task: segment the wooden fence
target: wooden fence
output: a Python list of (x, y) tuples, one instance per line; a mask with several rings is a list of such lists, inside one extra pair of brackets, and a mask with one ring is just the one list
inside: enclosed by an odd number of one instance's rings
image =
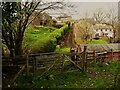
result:
[[(17, 56), (13, 58), (4, 58), (3, 56), (2, 65), (3, 63), (2, 70), (3, 68), (3, 73), (6, 73), (16, 71), (16, 74), (10, 79), (10, 83), (14, 83), (17, 77), (25, 71), (26, 71), (27, 75), (29, 75), (29, 72), (32, 71), (33, 73), (34, 76), (38, 70), (43, 69), (44, 69), (44, 72), (39, 76), (42, 76), (47, 73), (50, 69), (53, 69), (53, 67), (60, 70), (61, 71), (65, 70), (64, 69), (65, 63), (67, 58), (67, 62), (66, 64), (72, 63), (74, 65), (81, 71), (86, 71), (87, 69), (87, 62), (92, 61), (97, 62), (101, 62), (101, 63), (105, 61), (108, 57), (112, 60), (115, 59), (115, 58), (116, 55), (112, 49), (111, 52), (106, 52), (108, 51), (103, 52), (89, 51), (88, 53), (87, 48), (87, 46), (85, 46), (83, 52), (78, 54), (79, 53), (74, 53), (74, 55), (78, 55), (80, 56), (77, 62), (80, 62), (81, 64), (75, 62), (70, 58), (72, 53), (53, 53), (55, 52), (49, 53), (44, 53), (34, 54), (30, 54), (22, 56)], [(118, 57), (120, 60), (120, 52), (118, 52)]]

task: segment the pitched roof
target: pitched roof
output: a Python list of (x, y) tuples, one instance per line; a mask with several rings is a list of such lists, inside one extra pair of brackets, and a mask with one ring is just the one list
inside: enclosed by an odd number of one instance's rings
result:
[(119, 51), (120, 49), (120, 43), (116, 43), (118, 44), (81, 44), (82, 51), (83, 49), (84, 51), (84, 46), (87, 46), (87, 51), (94, 51), (94, 50), (99, 52), (106, 51), (111, 51), (112, 48), (114, 52), (115, 51)]
[(80, 20), (80, 21), (83, 20), (91, 24), (96, 24), (97, 22), (93, 19), (95, 18), (83, 18), (81, 19)]
[(96, 29), (112, 29), (112, 26), (110, 25), (104, 24), (100, 23), (102, 24), (96, 24), (93, 26), (95, 30)]

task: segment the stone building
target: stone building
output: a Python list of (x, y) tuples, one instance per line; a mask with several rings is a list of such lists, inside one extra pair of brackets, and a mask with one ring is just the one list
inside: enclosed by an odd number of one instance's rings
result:
[(38, 26), (43, 25), (41, 26), (46, 26), (54, 24), (53, 23), (52, 17), (50, 16), (46, 13), (40, 13), (36, 12), (31, 16), (29, 21), (31, 21), (32, 19), (31, 25)]
[(106, 36), (110, 38), (111, 37), (113, 37), (113, 29), (111, 25), (107, 25), (106, 23), (98, 23), (94, 25), (93, 26), (93, 31), (95, 32), (93, 36), (96, 37), (103, 38), (101, 37)]

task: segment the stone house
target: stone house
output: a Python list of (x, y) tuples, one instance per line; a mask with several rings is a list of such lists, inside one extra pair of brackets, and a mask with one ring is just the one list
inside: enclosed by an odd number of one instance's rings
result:
[(31, 21), (33, 18), (33, 22), (32, 20), (31, 25), (38, 26), (43, 25), (41, 26), (45, 26), (52, 25), (53, 24), (53, 20), (51, 16), (50, 16), (46, 13), (40, 13), (40, 14), (37, 12), (36, 12), (31, 16), (29, 21)]
[(81, 36), (82, 39), (88, 40), (92, 40), (93, 38), (96, 39), (94, 38), (98, 39), (101, 38), (110, 42), (112, 42), (112, 41), (114, 34), (113, 28), (110, 24), (105, 22), (101, 22), (101, 23), (94, 20), (94, 18), (83, 18), (81, 19), (80, 19), (78, 23), (79, 31), (78, 36)]
[(72, 20), (72, 17), (70, 16), (59, 16), (61, 17), (57, 17), (56, 19), (58, 23), (64, 23)]
[(93, 24), (93, 28), (92, 26), (94, 33), (94, 35), (92, 36), (102, 38), (103, 36), (107, 36), (108, 38), (113, 37), (113, 30), (112, 26), (105, 23), (96, 23), (94, 26)]

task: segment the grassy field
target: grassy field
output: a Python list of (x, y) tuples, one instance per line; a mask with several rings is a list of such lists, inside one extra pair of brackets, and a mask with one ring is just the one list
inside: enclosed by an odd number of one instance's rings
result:
[[(58, 70), (54, 72), (57, 72), (55, 73), (54, 73), (51, 71), (46, 74), (42, 77), (39, 77), (39, 76), (41, 73), (38, 74), (38, 76), (34, 77), (35, 78), (31, 77), (26, 78), (25, 76), (22, 76), (18, 78), (18, 86), (16, 87), (22, 88), (26, 87), (33, 88), (113, 88), (115, 80), (116, 73), (117, 73), (120, 68), (120, 62), (114, 62), (108, 61), (110, 62), (104, 63), (105, 64), (99, 63), (95, 64), (94, 62), (89, 63), (88, 66), (88, 71), (86, 72), (82, 72), (78, 71), (74, 72), (66, 72), (58, 73), (57, 74)], [(120, 85), (120, 80), (119, 82), (120, 76), (120, 72), (117, 77), (116, 86), (118, 88), (120, 88), (119, 83)], [(72, 68), (74, 67), (74, 69), (77, 68), (73, 66), (69, 65), (70, 66), (65, 66), (64, 69), (67, 68)]]
[(108, 44), (108, 42), (104, 40), (91, 40), (93, 41), (89, 41), (86, 43), (91, 44)]

